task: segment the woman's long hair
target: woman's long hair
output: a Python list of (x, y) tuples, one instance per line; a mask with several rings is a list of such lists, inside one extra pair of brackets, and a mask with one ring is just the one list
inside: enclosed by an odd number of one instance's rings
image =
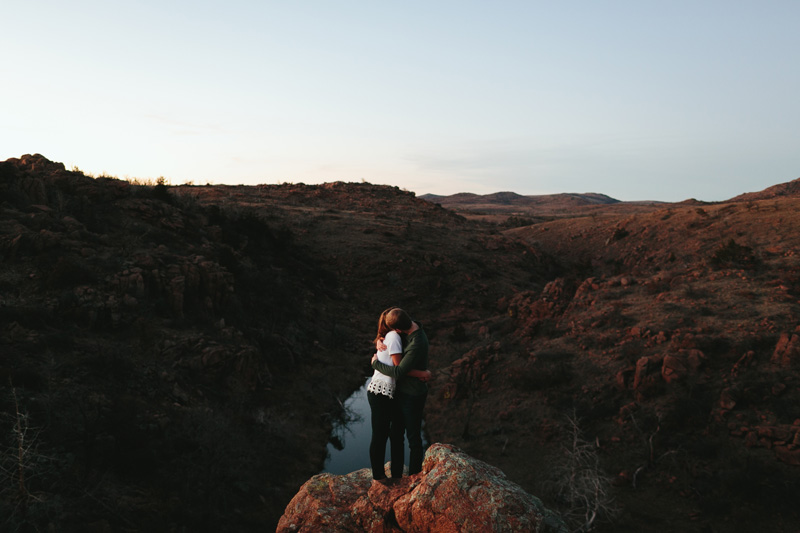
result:
[(387, 325), (386, 318), (390, 311), (398, 308), (396, 307), (390, 307), (381, 313), (380, 318), (379, 316), (377, 335), (375, 341), (381, 340), (385, 337), (387, 333), (393, 330), (393, 328), (391, 328)]

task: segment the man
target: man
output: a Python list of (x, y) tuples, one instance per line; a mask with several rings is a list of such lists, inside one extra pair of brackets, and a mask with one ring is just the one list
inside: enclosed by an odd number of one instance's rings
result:
[[(404, 310), (395, 307), (386, 316), (387, 326), (400, 332), (403, 340), (402, 360), (399, 365), (393, 366), (387, 365), (377, 360), (377, 356), (373, 356), (372, 368), (395, 379), (397, 384), (394, 395), (395, 401), (401, 412), (410, 449), (409, 462), (409, 475), (418, 474), (422, 469), (423, 456), (421, 427), (423, 412), (428, 392), (427, 382), (431, 374), (427, 369), (429, 342), (421, 324), (414, 322)], [(426, 377), (414, 378), (407, 374), (412, 370), (426, 371)]]

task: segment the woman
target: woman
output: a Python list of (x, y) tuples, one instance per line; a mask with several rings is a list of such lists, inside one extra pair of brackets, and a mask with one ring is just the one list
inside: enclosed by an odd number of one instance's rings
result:
[[(402, 477), (404, 462), (404, 427), (402, 413), (393, 399), (396, 385), (395, 379), (376, 370), (367, 388), (368, 401), (371, 409), (371, 420), (372, 434), (369, 451), (373, 479), (386, 485)], [(380, 315), (375, 343), (381, 347), (373, 358), (389, 366), (399, 365), (402, 358), (403, 347), (399, 333), (387, 325), (386, 316), (397, 308), (392, 307), (386, 310)], [(391, 480), (386, 477), (384, 466), (385, 449), (387, 440), (391, 441)], [(417, 377), (424, 377), (425, 373), (412, 372), (408, 374)]]

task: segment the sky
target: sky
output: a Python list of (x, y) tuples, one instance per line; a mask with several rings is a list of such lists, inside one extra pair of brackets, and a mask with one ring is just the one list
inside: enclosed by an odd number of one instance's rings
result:
[(0, 160), (35, 152), (90, 174), (145, 180), (163, 177), (171, 184), (233, 184), (357, 182), (392, 185), (421, 194), (516, 192), (525, 195), (597, 192), (622, 200), (722, 200), (800, 178), (800, 0), (547, 1), (487, 0), (249, 0), (138, 0), (134, 2), (75, 0), (6, 0), (0, 38)]

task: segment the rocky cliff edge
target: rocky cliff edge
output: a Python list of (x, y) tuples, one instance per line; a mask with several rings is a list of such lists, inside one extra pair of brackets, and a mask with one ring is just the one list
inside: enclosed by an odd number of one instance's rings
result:
[(334, 532), (396, 532), (525, 531), (539, 533), (567, 532), (566, 526), (557, 514), (545, 508), (541, 501), (507, 479), (502, 471), (467, 455), (452, 445), (434, 444), (427, 451), (421, 474), (401, 480), (389, 486), (373, 482), (370, 469), (364, 469), (345, 475), (318, 474), (305, 483), (286, 508), (277, 528), (278, 533), (323, 531)]

